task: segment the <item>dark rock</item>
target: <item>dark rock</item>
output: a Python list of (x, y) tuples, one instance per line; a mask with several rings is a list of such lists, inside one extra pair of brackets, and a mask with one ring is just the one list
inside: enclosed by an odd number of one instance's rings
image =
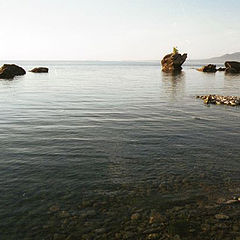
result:
[(226, 69), (226, 73), (240, 73), (240, 62), (232, 61), (228, 61), (226, 62), (225, 63)]
[(26, 74), (26, 71), (22, 68), (14, 64), (4, 64), (0, 69), (0, 79), (11, 79), (15, 77), (16, 76), (22, 75)]
[(223, 67), (220, 67), (216, 70), (219, 71), (225, 71), (227, 69)]
[(182, 69), (182, 65), (185, 61), (187, 59), (187, 55), (186, 53), (182, 55), (178, 53), (173, 53), (166, 55), (162, 60), (161, 62), (162, 66), (162, 71), (167, 72), (180, 72)]
[(48, 73), (48, 71), (49, 69), (45, 67), (37, 67), (39, 68), (35, 68), (30, 71), (30, 72), (37, 73)]
[(201, 67), (203, 68), (197, 69), (199, 71), (211, 73), (215, 73), (217, 71), (216, 66), (217, 65), (209, 64), (208, 65)]

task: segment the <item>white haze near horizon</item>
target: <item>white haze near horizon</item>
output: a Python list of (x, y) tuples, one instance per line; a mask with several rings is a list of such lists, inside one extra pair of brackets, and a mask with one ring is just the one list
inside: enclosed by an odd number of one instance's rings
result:
[(177, 46), (181, 52), (187, 52), (190, 59), (198, 59), (212, 57), (234, 52), (240, 51), (240, 30), (239, 26), (240, 16), (238, 12), (240, 5), (240, 0), (230, 0), (226, 1), (220, 0), (211, 1), (201, 0), (173, 0), (169, 1), (161, 0), (85, 0), (43, 0), (39, 1), (33, 0), (0, 0), (0, 7), (1, 11), (0, 18), (1, 22), (0, 39), (0, 60), (129, 60), (152, 60), (159, 59), (165, 54), (171, 51), (173, 46)]

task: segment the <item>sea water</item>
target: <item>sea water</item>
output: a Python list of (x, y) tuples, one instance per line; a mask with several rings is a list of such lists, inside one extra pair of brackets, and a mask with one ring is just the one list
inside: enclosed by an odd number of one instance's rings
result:
[(16, 77), (12, 80), (0, 80), (0, 239), (50, 239), (67, 236), (73, 233), (79, 234), (79, 239), (113, 239), (122, 235), (115, 234), (127, 231), (121, 226), (128, 222), (134, 212), (143, 212), (142, 218), (154, 209), (163, 210), (170, 206), (174, 207), (180, 201), (185, 201), (205, 194), (203, 188), (214, 186), (216, 191), (221, 194), (223, 184), (239, 181), (240, 171), (240, 152), (239, 148), (240, 136), (240, 107), (206, 105), (194, 96), (207, 94), (240, 95), (240, 75), (226, 75), (222, 72), (208, 74), (196, 71), (200, 64), (188, 62), (184, 66), (181, 74), (174, 75), (161, 72), (160, 63), (156, 61), (140, 62), (16, 62), (27, 70), (37, 66), (45, 66), (49, 68), (49, 74), (36, 74), (28, 72), (23, 76)]

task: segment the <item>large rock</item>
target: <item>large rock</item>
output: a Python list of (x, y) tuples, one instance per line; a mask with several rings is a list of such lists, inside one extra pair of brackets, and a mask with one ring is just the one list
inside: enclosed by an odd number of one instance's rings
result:
[(209, 65), (203, 66), (202, 68), (196, 69), (199, 71), (211, 73), (213, 73), (217, 72), (216, 65), (211, 64), (207, 64)]
[(162, 60), (161, 62), (162, 66), (162, 71), (167, 72), (180, 72), (182, 69), (182, 65), (185, 61), (187, 59), (187, 55), (186, 53), (182, 55), (178, 53), (173, 53), (166, 55)]
[(225, 64), (226, 68), (225, 72), (226, 70), (226, 73), (240, 73), (240, 62), (232, 61), (226, 61)]
[(0, 69), (0, 79), (11, 79), (15, 77), (16, 76), (22, 75), (26, 74), (26, 71), (22, 68), (14, 64), (4, 64)]
[(45, 67), (37, 67), (39, 68), (35, 68), (30, 71), (30, 72), (37, 73), (48, 73), (49, 69)]

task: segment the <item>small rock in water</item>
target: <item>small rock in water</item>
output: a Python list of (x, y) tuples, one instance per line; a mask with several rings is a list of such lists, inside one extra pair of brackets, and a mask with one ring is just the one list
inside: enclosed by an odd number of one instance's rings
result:
[(38, 73), (48, 73), (48, 68), (44, 67), (38, 67), (33, 69), (29, 72)]
[(159, 239), (160, 236), (158, 235), (160, 234), (154, 233), (150, 234), (149, 234), (147, 238), (147, 239), (152, 240)]
[(233, 231), (238, 232), (239, 230), (239, 226), (237, 225), (233, 225), (233, 229), (232, 227)]
[(175, 235), (173, 239), (174, 240), (181, 240), (180, 236), (179, 235)]
[(55, 205), (51, 207), (48, 209), (52, 212), (56, 212), (60, 210), (59, 206)]
[(80, 215), (82, 216), (80, 217), (92, 217), (96, 215), (96, 211), (94, 210), (89, 210), (84, 213)]
[(149, 220), (149, 224), (152, 224), (158, 222), (163, 222), (165, 220), (163, 216), (161, 214), (157, 213), (153, 213), (150, 217)]
[(64, 218), (67, 217), (71, 216), (70, 215), (67, 211), (61, 211), (60, 216)]
[(53, 237), (53, 240), (64, 240), (65, 239), (65, 235), (61, 234), (55, 233)]
[(101, 234), (106, 232), (106, 229), (104, 228), (98, 228), (100, 229), (96, 229), (94, 232), (98, 234)]
[(140, 219), (140, 214), (138, 213), (134, 213), (133, 215), (132, 213), (131, 219), (132, 221), (136, 221), (136, 220)]
[(226, 204), (231, 204), (239, 202), (238, 200), (229, 200), (224, 203)]
[(216, 219), (221, 220), (228, 220), (229, 218), (229, 216), (222, 214), (216, 214), (215, 217)]

